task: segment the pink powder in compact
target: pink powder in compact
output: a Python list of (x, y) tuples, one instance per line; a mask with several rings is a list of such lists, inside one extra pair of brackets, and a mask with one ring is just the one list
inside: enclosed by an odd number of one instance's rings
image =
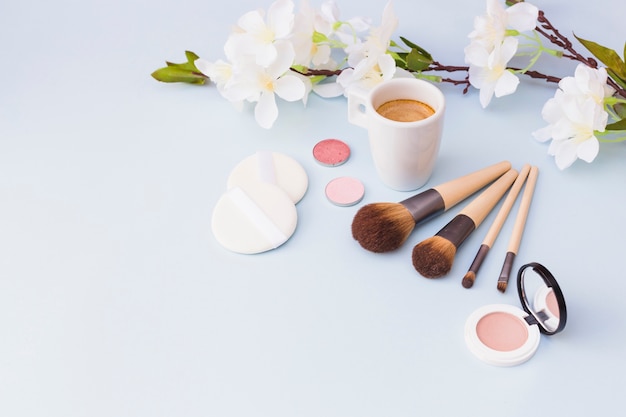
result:
[(518, 316), (503, 312), (494, 312), (486, 315), (479, 320), (476, 326), (476, 332), (478, 337), (483, 344), (492, 349), (503, 352), (510, 351), (520, 348), (528, 339), (528, 330), (526, 324)]
[(551, 288), (550, 290), (546, 296), (546, 305), (548, 309), (552, 314), (555, 318), (560, 318), (560, 311), (555, 293)]
[(321, 164), (327, 166), (337, 166), (346, 162), (350, 155), (350, 149), (347, 144), (337, 139), (325, 139), (316, 144), (313, 149), (313, 157)]
[(341, 177), (334, 179), (327, 184), (325, 191), (327, 198), (334, 204), (341, 206), (350, 206), (356, 204), (363, 198), (364, 192), (364, 187), (360, 180), (350, 177)]

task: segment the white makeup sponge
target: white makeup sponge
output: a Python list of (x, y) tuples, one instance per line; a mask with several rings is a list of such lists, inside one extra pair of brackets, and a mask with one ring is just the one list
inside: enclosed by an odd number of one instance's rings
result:
[(299, 202), (306, 192), (308, 187), (308, 178), (306, 173), (302, 166), (294, 159), (282, 153), (266, 151), (259, 151), (241, 161), (231, 172), (227, 181), (227, 188), (240, 187), (250, 188), (261, 182), (273, 184), (285, 191), (294, 203)]
[(294, 233), (297, 223), (297, 213), (295, 205), (291, 198), (279, 187), (270, 183), (258, 182), (253, 185), (245, 185), (232, 187), (221, 196), (213, 210), (211, 226), (214, 236), (221, 245), (234, 252), (245, 254), (252, 254), (264, 252), (278, 247), (288, 240)]

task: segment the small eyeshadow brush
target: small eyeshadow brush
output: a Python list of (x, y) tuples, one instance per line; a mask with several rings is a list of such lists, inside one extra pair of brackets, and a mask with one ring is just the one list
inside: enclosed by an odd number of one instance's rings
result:
[(520, 245), (527, 217), (532, 199), (538, 175), (538, 168), (534, 165), (528, 174), (528, 178), (514, 225), (508, 248), (500, 275), (497, 284), (497, 289), (503, 293), (506, 291), (511, 270)]
[(520, 171), (518, 176), (513, 184), (498, 213), (486, 235), (468, 271), (463, 278), (462, 283), (463, 287), (467, 288), (471, 288), (474, 283), (478, 272), (489, 251), (493, 245), (517, 197), (527, 177), (530, 170), (530, 164), (525, 164)]

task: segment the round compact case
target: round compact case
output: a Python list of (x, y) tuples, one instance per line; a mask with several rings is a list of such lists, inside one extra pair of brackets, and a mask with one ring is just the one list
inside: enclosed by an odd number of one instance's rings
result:
[(517, 286), (519, 298), (523, 309), (505, 304), (492, 304), (477, 309), (467, 319), (465, 329), (465, 340), (470, 351), (480, 359), (490, 364), (500, 366), (511, 366), (520, 364), (531, 358), (539, 346), (540, 334), (551, 335), (558, 333), (566, 326), (567, 312), (563, 294), (556, 280), (549, 270), (539, 263), (530, 263), (521, 267), (517, 276)]

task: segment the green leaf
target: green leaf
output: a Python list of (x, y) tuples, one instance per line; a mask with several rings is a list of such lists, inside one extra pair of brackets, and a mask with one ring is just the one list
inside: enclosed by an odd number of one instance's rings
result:
[(626, 80), (621, 78), (617, 76), (613, 70), (609, 69), (607, 69), (607, 72), (608, 74), (617, 84), (626, 89)]
[(185, 51), (185, 55), (189, 63), (192, 63), (196, 61), (199, 57), (198, 55), (191, 51)]
[(574, 35), (592, 54), (610, 69), (622, 80), (626, 80), (626, 65), (617, 52), (594, 42), (586, 40)]
[(198, 55), (190, 51), (184, 51), (188, 62), (182, 63), (173, 63), (166, 60), (166, 67), (160, 68), (155, 71), (150, 75), (158, 81), (170, 83), (181, 82), (193, 84), (204, 84), (208, 78), (197, 69), (195, 62), (199, 57)]
[(617, 115), (623, 119), (626, 119), (626, 104), (622, 103), (618, 103), (614, 105), (613, 108)]
[(158, 81), (169, 83), (183, 82), (193, 84), (202, 84), (206, 81), (207, 77), (196, 72), (177, 66), (168, 66), (156, 70), (150, 75)]
[(416, 50), (423, 56), (430, 60), (431, 64), (433, 60), (431, 54), (421, 47), (415, 44), (407, 39), (403, 37), (399, 38), (408, 46), (412, 49)]
[(611, 131), (617, 131), (626, 130), (626, 118), (613, 123), (608, 125), (607, 125), (605, 129)]
[(408, 53), (404, 52), (395, 52), (391, 55), (397, 60), (407, 61), (406, 60)]
[(316, 44), (324, 42), (329, 42), (329, 41), (328, 37), (324, 34), (316, 31), (314, 31), (312, 37), (312, 42)]
[(408, 69), (414, 71), (422, 71), (428, 68), (428, 66), (432, 63), (432, 59), (423, 55), (416, 49), (412, 49), (408, 55), (406, 59)]

